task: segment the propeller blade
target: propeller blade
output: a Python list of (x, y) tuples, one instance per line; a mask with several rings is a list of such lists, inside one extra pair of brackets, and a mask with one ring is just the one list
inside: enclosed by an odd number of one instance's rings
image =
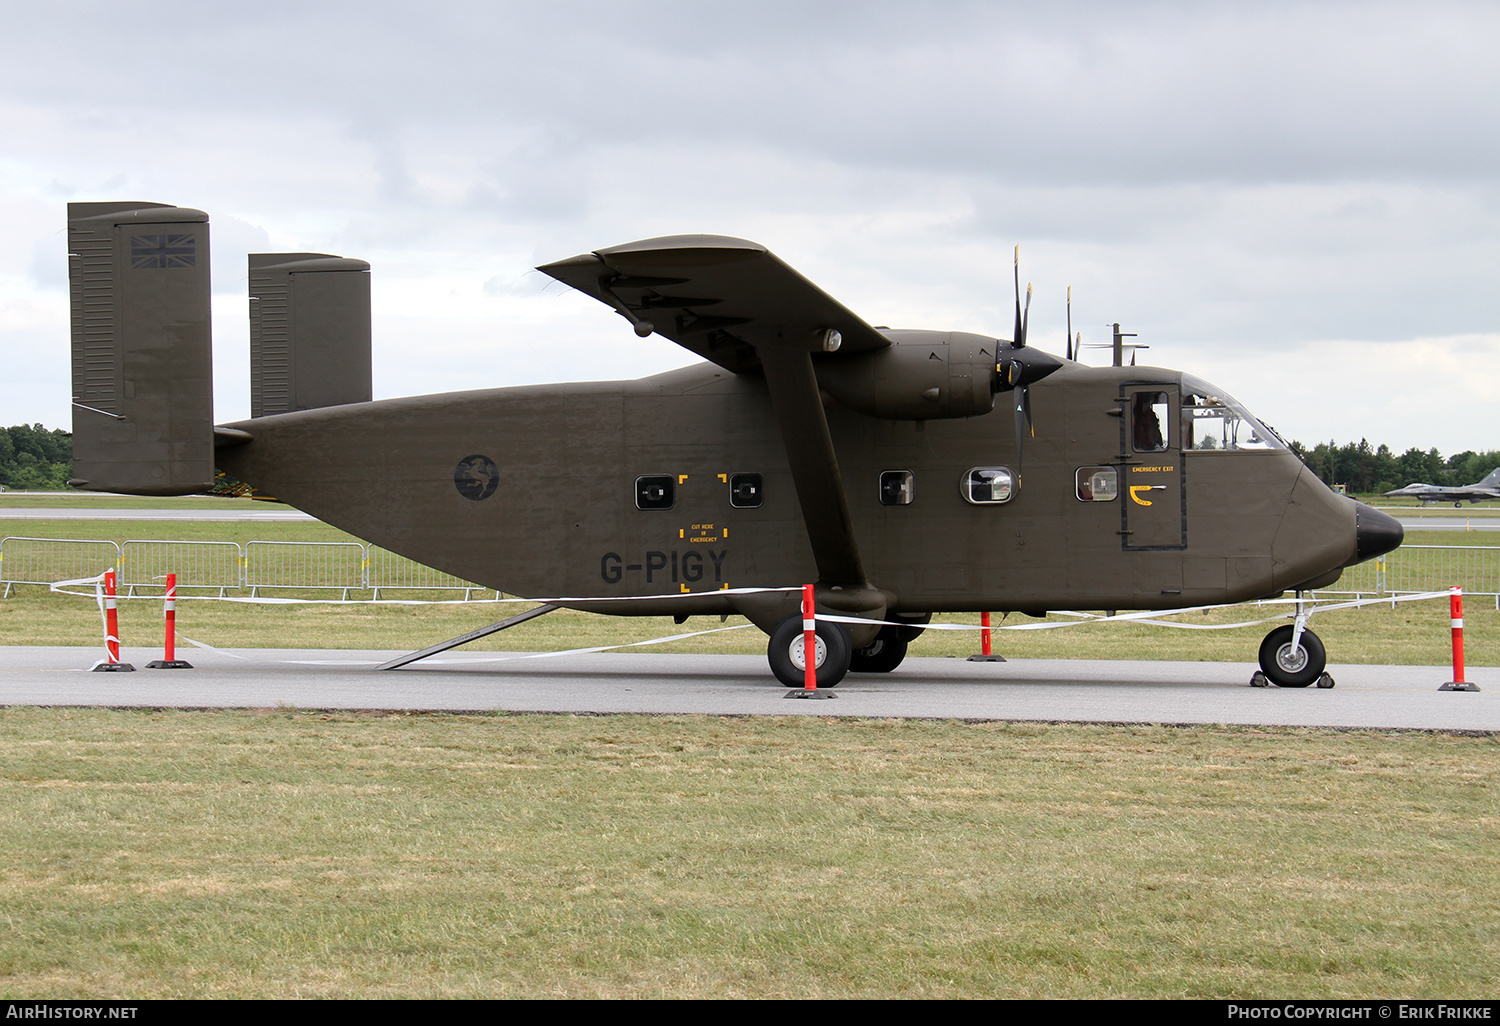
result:
[(1017, 462), (1016, 471), (1018, 482), (1023, 466), (1023, 446), (1028, 417), (1026, 409), (1026, 390), (1024, 386), (1014, 390), (1015, 424), (1017, 451)]
[(1013, 345), (1018, 348), (1024, 345), (1023, 323), (1019, 289), (1019, 244), (1015, 246), (1014, 267), (1015, 313), (1015, 322), (1013, 334)]
[(1075, 352), (1073, 344), (1073, 332), (1071, 326), (1071, 286), (1067, 286), (1067, 315), (1066, 356), (1070, 361), (1075, 359)]
[(1032, 298), (1033, 289), (1029, 282), (1026, 297), (1025, 311), (1022, 319), (1020, 336), (1017, 345), (1023, 347), (1026, 343), (1026, 339), (1029, 323), (1029, 308)]
[(1028, 436), (1035, 438), (1029, 395), (1029, 385), (1045, 377), (1063, 365), (1056, 358), (1037, 350), (1027, 350), (1024, 361), (1021, 352), (1013, 349), (1005, 369), (1004, 379), (1005, 385), (1013, 394), (1013, 405), (1017, 445), (1017, 458), (1016, 471), (1019, 478), (1024, 458), (1024, 440)]

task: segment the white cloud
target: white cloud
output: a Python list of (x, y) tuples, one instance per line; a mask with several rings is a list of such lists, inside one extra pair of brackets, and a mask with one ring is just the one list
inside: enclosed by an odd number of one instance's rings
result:
[[(1496, 373), (1493, 335), (1500, 327), (1500, 191), (1493, 176), (1500, 152), (1500, 67), (1489, 55), (1500, 12), (1486, 4), (1286, 3), (824, 4), (363, 4), (310, 3), (273, 9), (166, 1), (147, 20), (114, 2), (34, 5), (11, 13), (0, 80), (0, 225), (0, 351), (0, 419), (67, 424), (66, 311), (61, 259), (66, 200), (141, 199), (208, 209), (214, 223), (217, 354), (221, 416), (244, 404), (244, 252), (305, 249), (361, 257), (374, 265), (376, 389), (380, 394), (638, 374), (690, 359), (661, 339), (642, 344), (609, 312), (575, 296), (532, 289), (534, 264), (637, 238), (694, 231), (760, 240), (872, 322), (1009, 333), (1011, 246), (1022, 243), (1023, 275), (1037, 284), (1033, 340), (1061, 349), (1064, 287), (1073, 285), (1075, 324), (1094, 341), (1117, 319), (1152, 344), (1152, 359), (1204, 373), (1304, 441), (1323, 434), (1466, 448), (1500, 447), (1500, 417), (1405, 418), (1406, 406), (1473, 408)], [(1374, 401), (1371, 353), (1411, 371)], [(1455, 346), (1469, 354), (1456, 380), (1433, 372)], [(149, 59), (192, 72), (162, 76)], [(76, 45), (83, 30), (110, 47)]]

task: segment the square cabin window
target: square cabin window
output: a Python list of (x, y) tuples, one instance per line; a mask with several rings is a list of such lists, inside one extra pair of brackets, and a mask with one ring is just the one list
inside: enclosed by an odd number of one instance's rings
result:
[(889, 506), (906, 505), (912, 503), (914, 496), (914, 474), (904, 469), (881, 472), (879, 480), (879, 500), (882, 505)]
[(1114, 466), (1093, 466), (1080, 468), (1076, 473), (1076, 493), (1078, 500), (1086, 502), (1105, 502), (1114, 501), (1118, 496), (1118, 472)]
[(675, 500), (675, 478), (670, 475), (651, 475), (636, 478), (635, 499), (637, 508), (644, 510), (668, 510), (673, 507)]
[(757, 473), (738, 473), (730, 476), (729, 483), (731, 506), (735, 508), (759, 508), (763, 502), (763, 482), (762, 475)]
[(1014, 490), (1014, 477), (1009, 467), (976, 467), (969, 470), (961, 481), (961, 491), (966, 501), (975, 504), (998, 504), (1008, 502), (1012, 497)]

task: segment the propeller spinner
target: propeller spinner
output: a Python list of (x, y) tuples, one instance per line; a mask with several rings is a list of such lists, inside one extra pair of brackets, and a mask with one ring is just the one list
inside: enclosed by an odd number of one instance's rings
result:
[(1015, 284), (1015, 336), (1008, 351), (1004, 352), (996, 368), (995, 391), (1013, 391), (1017, 450), (1017, 474), (1019, 479), (1023, 457), (1023, 442), (1026, 434), (1034, 435), (1029, 398), (1029, 385), (1047, 376), (1061, 367), (1061, 362), (1048, 354), (1026, 347), (1026, 338), (1029, 321), (1029, 308), (1032, 296), (1032, 286), (1028, 283), (1025, 307), (1021, 304), (1019, 285), (1019, 245), (1015, 252), (1014, 278)]

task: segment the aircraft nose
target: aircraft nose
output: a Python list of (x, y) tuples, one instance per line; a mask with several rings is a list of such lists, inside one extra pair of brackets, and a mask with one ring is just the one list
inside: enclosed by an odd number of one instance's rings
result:
[(1356, 511), (1356, 564), (1391, 551), (1401, 545), (1404, 538), (1404, 528), (1397, 519), (1364, 504), (1358, 504)]

